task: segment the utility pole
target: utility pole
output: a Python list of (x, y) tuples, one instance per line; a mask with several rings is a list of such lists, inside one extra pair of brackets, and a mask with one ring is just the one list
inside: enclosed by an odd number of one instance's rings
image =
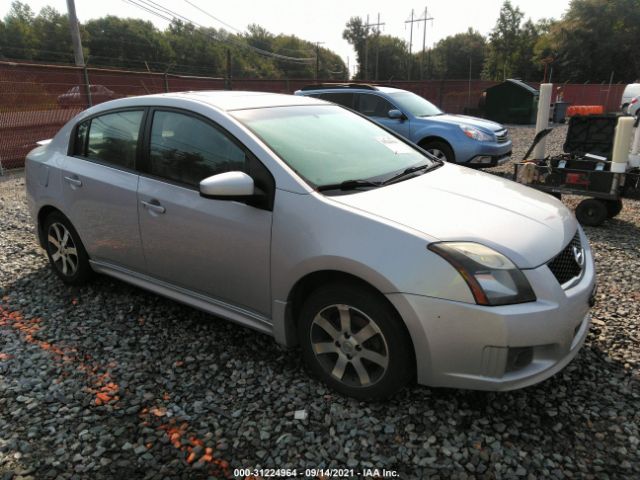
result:
[[(378, 81), (378, 75), (379, 53), (379, 42), (378, 38), (380, 33), (380, 26), (384, 26), (386, 24), (380, 22), (380, 12), (377, 15), (377, 23), (369, 23), (369, 17), (367, 14), (367, 22), (365, 26), (366, 28), (373, 27), (375, 30), (376, 46), (376, 50), (375, 71), (374, 80)], [(367, 72), (368, 74), (368, 69)]]
[[(412, 8), (410, 19), (404, 22), (410, 24), (410, 33), (409, 52), (408, 75), (408, 80), (410, 80), (411, 72), (412, 56), (413, 28), (413, 24), (417, 22), (424, 22), (423, 43), (423, 57), (425, 52), (426, 44), (426, 22), (429, 20), (434, 20), (428, 16), (427, 8), (425, 6), (424, 16), (421, 18), (414, 18), (414, 11)], [(420, 60), (420, 79), (422, 79), (422, 57)]]
[(424, 15), (423, 19), (424, 23), (423, 28), (423, 43), (422, 54), (420, 58), (420, 80), (424, 79), (423, 78), (423, 70), (424, 72), (423, 63), (426, 50), (426, 39), (427, 21), (431, 21), (433, 25), (434, 17), (428, 17), (428, 10), (426, 6), (425, 7)]
[(367, 36), (365, 37), (364, 50), (364, 73), (365, 79), (369, 78), (369, 27), (373, 27), (375, 29), (376, 39), (376, 69), (375, 80), (379, 79), (378, 78), (378, 54), (379, 52), (378, 35), (380, 35), (380, 27), (385, 25), (384, 23), (380, 23), (380, 14), (378, 14), (378, 19), (377, 23), (369, 23), (369, 15), (367, 15), (367, 23), (364, 25), (367, 30)]
[(414, 9), (411, 10), (411, 15), (410, 20), (405, 21), (405, 24), (408, 23), (410, 24), (410, 34), (409, 51), (409, 55), (407, 71), (407, 80), (410, 80), (411, 74), (411, 67), (412, 59), (411, 57), (412, 53), (413, 31), (413, 23), (418, 20), (414, 20)]
[(368, 78), (368, 40), (369, 34), (368, 30), (369, 20), (369, 16), (367, 13), (367, 17), (365, 27), (365, 52), (364, 67), (363, 80), (367, 80)]
[(232, 65), (231, 50), (227, 47), (226, 54), (226, 73), (225, 86), (226, 90), (232, 90)]
[(324, 42), (315, 42), (316, 48), (316, 60), (315, 75), (315, 79), (316, 83), (318, 82), (319, 78), (319, 49), (321, 44), (324, 44)]
[(68, 13), (69, 19), (70, 30), (72, 39), (72, 43), (74, 52), (75, 62), (76, 66), (84, 67), (85, 65), (81, 41), (78, 22), (76, 14), (75, 5), (74, 0), (67, 0)]
[(74, 53), (74, 57), (76, 66), (81, 67), (83, 72), (83, 78), (88, 107), (92, 107), (93, 104), (88, 73), (84, 58), (79, 29), (79, 24), (76, 13), (74, 0), (67, 0), (68, 15)]

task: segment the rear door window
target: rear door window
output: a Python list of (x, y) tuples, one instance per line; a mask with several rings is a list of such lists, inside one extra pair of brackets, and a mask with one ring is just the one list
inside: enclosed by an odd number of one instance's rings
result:
[(134, 169), (138, 150), (138, 141), (142, 119), (144, 114), (144, 110), (129, 110), (110, 113), (98, 116), (79, 124), (76, 130), (73, 148), (73, 154), (113, 166)]
[(346, 93), (325, 93), (318, 95), (321, 99), (344, 106), (351, 109), (354, 109), (355, 94), (351, 93), (344, 92)]

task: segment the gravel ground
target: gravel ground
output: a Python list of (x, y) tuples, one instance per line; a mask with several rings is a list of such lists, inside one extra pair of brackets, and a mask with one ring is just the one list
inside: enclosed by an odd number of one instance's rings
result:
[[(78, 289), (64, 286), (49, 269), (43, 251), (37, 246), (21, 189), (22, 180), (14, 178), (0, 188), (0, 479), (106, 478), (230, 478), (237, 467), (340, 467), (396, 469), (402, 478), (640, 478), (640, 373), (639, 369), (640, 271), (640, 203), (627, 200), (620, 216), (599, 228), (586, 228), (596, 255), (600, 288), (592, 326), (583, 350), (564, 371), (539, 385), (515, 392), (491, 393), (412, 387), (386, 403), (366, 404), (338, 396), (308, 376), (300, 364), (297, 352), (281, 350), (270, 338), (217, 319), (109, 278), (98, 278), (89, 286)], [(514, 158), (521, 159), (533, 136), (533, 128), (513, 127)], [(556, 152), (561, 146), (565, 128), (553, 132), (549, 146)], [(511, 171), (508, 164), (495, 173)]]

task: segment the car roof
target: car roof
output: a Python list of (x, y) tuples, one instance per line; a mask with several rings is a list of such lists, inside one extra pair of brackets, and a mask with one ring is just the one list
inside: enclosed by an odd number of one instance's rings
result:
[(143, 99), (148, 102), (152, 98), (160, 98), (185, 99), (207, 104), (222, 110), (229, 111), (246, 109), (263, 108), (282, 106), (307, 105), (326, 105), (326, 102), (312, 98), (283, 94), (264, 92), (240, 91), (186, 91), (127, 98), (127, 100)]
[(381, 93), (390, 94), (398, 92), (407, 92), (407, 90), (393, 87), (379, 85), (357, 84), (345, 84), (343, 85), (337, 84), (333, 86), (329, 84), (318, 85), (318, 88), (312, 88), (315, 86), (309, 86), (297, 91), (296, 93), (308, 94), (311, 93), (337, 93), (341, 92), (372, 93), (378, 92)]

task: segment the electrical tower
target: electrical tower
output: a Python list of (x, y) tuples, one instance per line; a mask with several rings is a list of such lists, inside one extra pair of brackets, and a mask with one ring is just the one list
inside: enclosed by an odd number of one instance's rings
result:
[[(380, 13), (377, 14), (377, 23), (369, 23), (369, 15), (367, 15), (367, 21), (364, 28), (374, 27), (375, 30), (376, 46), (375, 73), (374, 80), (378, 81), (378, 69), (379, 49), (379, 45), (378, 38), (380, 31), (380, 26), (384, 26), (386, 24), (380, 22)], [(369, 75), (368, 64), (368, 31), (365, 37), (365, 51), (364, 80), (368, 79)]]
[(324, 42), (315, 42), (316, 63), (315, 70), (315, 79), (316, 83), (318, 83), (319, 75), (319, 61), (320, 45), (326, 43)]
[(427, 21), (432, 21), (435, 19), (433, 17), (429, 17), (427, 7), (425, 7), (423, 17), (419, 18), (414, 18), (414, 11), (412, 8), (410, 19), (406, 20), (404, 24), (410, 24), (410, 33), (409, 52), (408, 71), (408, 75), (407, 79), (410, 80), (411, 74), (412, 57), (413, 31), (413, 24), (419, 22), (424, 22), (423, 41), (423, 47), (422, 51), (423, 53), (420, 60), (420, 79), (422, 79), (423, 72), (422, 59), (424, 55), (426, 47), (426, 26)]

